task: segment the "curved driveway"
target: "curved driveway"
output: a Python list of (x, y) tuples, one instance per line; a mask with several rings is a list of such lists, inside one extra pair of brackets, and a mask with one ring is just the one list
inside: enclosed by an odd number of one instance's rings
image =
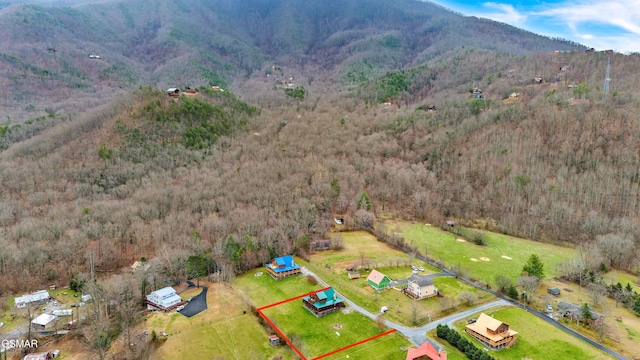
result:
[(198, 295), (190, 302), (186, 304), (184, 309), (180, 313), (187, 317), (191, 317), (207, 309), (207, 305), (206, 296), (208, 289), (209, 288), (205, 286), (201, 286), (202, 292)]

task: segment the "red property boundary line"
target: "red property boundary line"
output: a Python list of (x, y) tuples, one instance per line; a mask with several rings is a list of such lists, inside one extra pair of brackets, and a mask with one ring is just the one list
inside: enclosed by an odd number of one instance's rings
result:
[(321, 359), (337, 353), (348, 349), (362, 344), (376, 339), (383, 336), (396, 332), (396, 329), (392, 329), (384, 333), (376, 335), (371, 337), (352, 344), (339, 349), (333, 351), (317, 357), (313, 358), (313, 360)]
[[(302, 360), (307, 360), (307, 359), (296, 346), (294, 346), (288, 338), (284, 334), (262, 311), (282, 304), (287, 303), (328, 289), (331, 287), (327, 287), (307, 293), (294, 297), (272, 304), (255, 309), (258, 313), (299, 356)], [(357, 342), (314, 358), (311, 360), (316, 360), (321, 359), (351, 348), (387, 335), (396, 332), (395, 328), (388, 331)]]

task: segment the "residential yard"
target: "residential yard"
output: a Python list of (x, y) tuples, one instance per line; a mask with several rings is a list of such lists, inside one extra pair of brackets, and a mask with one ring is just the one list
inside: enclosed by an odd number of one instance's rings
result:
[(522, 268), (532, 253), (538, 255), (543, 262), (546, 277), (552, 277), (556, 275), (556, 265), (566, 259), (575, 256), (575, 250), (571, 248), (533, 241), (490, 232), (483, 231), (486, 235), (486, 246), (480, 246), (460, 238), (437, 227), (422, 224), (403, 221), (386, 221), (382, 224), (387, 226), (389, 232), (402, 234), (406, 242), (413, 243), (422, 254), (426, 253), (428, 257), (441, 262), (447, 267), (461, 267), (463, 275), (495, 285), (494, 280), (496, 276), (501, 275), (507, 276), (514, 280), (521, 275)]
[[(6, 298), (6, 306), (3, 311), (0, 312), (0, 322), (4, 323), (0, 330), (0, 331), (5, 332), (13, 330), (21, 326), (26, 326), (28, 323), (28, 312), (26, 308), (20, 309), (16, 308), (14, 298), (24, 294), (17, 294)], [(50, 296), (59, 302), (59, 306), (54, 309), (60, 309), (69, 308), (72, 302), (79, 302), (80, 296), (81, 295), (72, 290), (66, 289), (49, 290)], [(31, 308), (33, 317), (43, 313), (43, 308), (49, 308), (53, 309), (52, 304), (53, 299), (50, 303), (36, 306)]]
[[(567, 334), (548, 323), (518, 308), (504, 308), (487, 313), (508, 324), (510, 328), (518, 332), (518, 343), (510, 349), (489, 352), (493, 357), (500, 360), (543, 359), (553, 360), (558, 359), (609, 359), (613, 358), (594, 347)], [(445, 340), (437, 338), (435, 330), (427, 332), (427, 336), (437, 340), (446, 350), (449, 360), (466, 360), (466, 356), (460, 351)], [(467, 321), (462, 321), (455, 325), (456, 330), (479, 348), (485, 348), (481, 343), (463, 332)], [(469, 317), (470, 318), (478, 318), (479, 312)]]
[(203, 289), (201, 288), (193, 288), (186, 290), (179, 294), (179, 295), (183, 301), (187, 301), (190, 297), (195, 296), (196, 296), (202, 293)]
[(455, 305), (461, 292), (466, 291), (476, 293), (477, 299), (472, 305), (458, 306), (460, 310), (493, 300), (492, 296), (454, 278), (439, 277), (434, 279), (434, 283), (442, 295), (452, 300), (445, 305), (441, 299), (436, 297), (417, 301), (413, 300), (400, 292), (400, 285), (394, 289), (389, 289), (379, 292), (371, 288), (367, 283), (366, 279), (371, 270), (361, 270), (361, 278), (352, 280), (348, 279), (346, 267), (354, 264), (360, 264), (363, 255), (367, 258), (377, 260), (377, 270), (383, 273), (393, 280), (405, 279), (411, 276), (411, 264), (423, 267), (425, 271), (418, 274), (422, 275), (436, 273), (438, 270), (418, 260), (412, 260), (409, 256), (378, 240), (372, 235), (366, 232), (357, 231), (341, 233), (343, 248), (339, 250), (334, 250), (319, 252), (311, 255), (309, 263), (301, 259), (299, 263), (307, 267), (334, 287), (346, 297), (373, 313), (378, 313), (383, 305), (389, 309), (385, 317), (391, 321), (409, 326), (416, 326), (449, 314), (454, 311), (449, 307)]
[[(296, 346), (308, 359), (316, 357), (380, 334), (387, 330), (387, 328), (379, 329), (372, 320), (354, 311), (347, 309), (340, 310), (321, 318), (317, 318), (302, 306), (302, 300), (298, 299), (263, 311)], [(348, 357), (355, 359), (397, 359), (404, 356), (402, 348), (410, 345), (409, 341), (396, 334), (389, 334), (372, 341), (335, 354), (331, 358), (335, 359)]]
[(73, 303), (80, 302), (80, 298), (82, 294), (77, 292), (73, 290), (62, 288), (57, 288), (59, 289), (49, 291), (50, 296), (62, 304), (68, 307)]
[[(486, 313), (509, 325), (511, 329), (518, 332), (518, 343), (510, 349), (505, 349), (498, 351), (491, 351), (491, 355), (498, 359), (511, 360), (532, 359), (540, 360), (575, 359), (609, 359), (613, 358), (590, 345), (566, 333), (552, 325), (518, 308), (510, 307)], [(466, 325), (466, 320), (455, 324), (455, 328), (475, 345), (479, 348), (483, 348), (482, 344), (463, 332)], [(456, 352), (461, 355), (459, 351), (455, 349), (444, 340), (438, 339), (447, 345), (447, 350), (449, 354)], [(479, 313), (470, 317), (478, 317)]]
[[(620, 303), (617, 308), (613, 299), (602, 297), (599, 306), (593, 306), (592, 297), (588, 291), (584, 288), (580, 289), (578, 285), (554, 280), (547, 280), (537, 293), (532, 305), (541, 310), (549, 302), (557, 312), (557, 304), (562, 301), (568, 302), (579, 305), (589, 303), (595, 311), (601, 314), (605, 314), (605, 328), (603, 340), (604, 345), (630, 358), (640, 357), (640, 348), (638, 344), (640, 341), (640, 317), (636, 316), (631, 310), (624, 308)], [(599, 333), (595, 330), (579, 326), (574, 322), (572, 323), (565, 319), (560, 319), (564, 324), (577, 331), (597, 341), (600, 339)], [(558, 297), (549, 296), (545, 291), (550, 287), (558, 287), (561, 291), (561, 295)]]
[[(323, 288), (319, 285), (310, 283), (304, 276), (295, 276), (276, 281), (267, 273), (265, 268), (258, 268), (252, 270), (245, 274), (236, 278), (235, 283), (242, 292), (247, 300), (257, 308), (258, 308), (291, 298), (295, 296), (311, 292)], [(296, 263), (302, 264), (299, 259), (295, 258)], [(255, 275), (262, 273), (261, 277)]]
[(175, 312), (165, 313), (150, 313), (141, 325), (140, 332), (144, 327), (150, 334), (153, 329), (158, 334), (165, 332), (169, 335), (153, 353), (151, 358), (155, 358), (168, 360), (175, 359), (214, 359), (218, 358), (231, 359), (269, 359), (277, 355), (281, 355), (286, 359), (296, 359), (295, 354), (286, 346), (273, 347), (269, 345), (267, 330), (260, 324), (258, 318), (252, 313), (248, 304), (243, 300), (241, 292), (238, 287), (220, 284), (200, 283), (210, 288), (207, 294), (207, 310), (191, 318), (187, 318)]

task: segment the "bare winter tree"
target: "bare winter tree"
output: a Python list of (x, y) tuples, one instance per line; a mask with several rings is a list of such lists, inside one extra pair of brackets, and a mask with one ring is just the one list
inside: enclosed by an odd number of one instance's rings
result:
[(596, 245), (602, 255), (608, 262), (608, 266), (612, 268), (623, 269), (627, 268), (631, 263), (634, 258), (634, 250), (635, 246), (633, 240), (627, 235), (616, 233), (596, 236)]
[(526, 303), (530, 303), (535, 293), (543, 281), (537, 277), (533, 276), (521, 276), (516, 280), (516, 284), (522, 287), (526, 294)]

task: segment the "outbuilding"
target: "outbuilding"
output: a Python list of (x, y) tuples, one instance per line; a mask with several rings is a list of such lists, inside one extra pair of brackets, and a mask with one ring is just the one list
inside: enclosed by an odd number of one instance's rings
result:
[(37, 331), (47, 331), (53, 328), (57, 321), (57, 316), (49, 314), (44, 313), (35, 318), (31, 321), (33, 328)]
[(560, 289), (556, 288), (549, 288), (547, 292), (550, 294), (554, 296), (559, 296), (561, 293)]

